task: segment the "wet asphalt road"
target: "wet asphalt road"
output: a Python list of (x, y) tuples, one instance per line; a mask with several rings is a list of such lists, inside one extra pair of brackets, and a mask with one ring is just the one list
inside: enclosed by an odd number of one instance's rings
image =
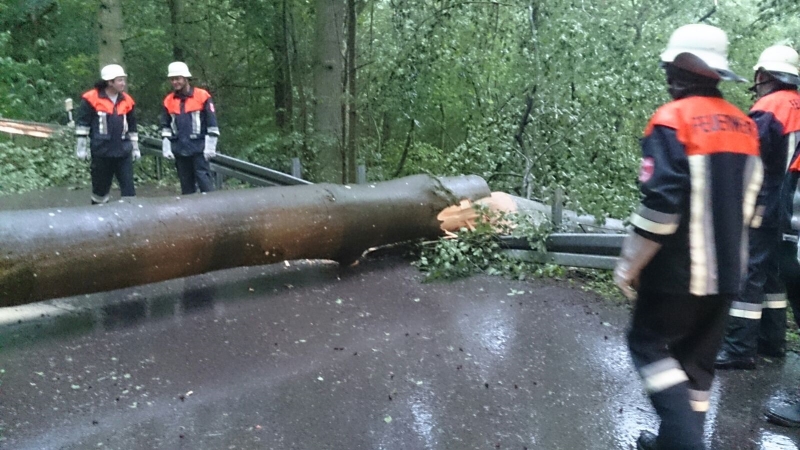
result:
[[(452, 283), (421, 283), (422, 276), (402, 258), (392, 256), (367, 260), (355, 268), (341, 269), (334, 264), (310, 262), (237, 269), (131, 289), (0, 310), (0, 423), (3, 449), (526, 449), (629, 449), (641, 428), (655, 429), (657, 421), (628, 359), (623, 336), (630, 312), (566, 281), (521, 282), (481, 276)], [(798, 449), (800, 433), (770, 425), (762, 417), (764, 404), (794, 394), (800, 374), (800, 358), (793, 354), (784, 362), (763, 363), (759, 371), (721, 373), (714, 389), (708, 429), (711, 449)]]
[[(655, 430), (658, 421), (631, 366), (623, 339), (630, 311), (566, 281), (513, 281), (481, 276), (452, 283), (422, 283), (422, 275), (396, 254), (371, 258), (350, 269), (324, 262), (301, 262), (230, 270), (118, 291), (0, 309), (0, 448), (5, 449), (464, 449), (630, 449), (641, 428)], [(773, 426), (763, 420), (764, 405), (797, 397), (800, 378), (800, 358), (792, 353), (783, 361), (762, 361), (759, 371), (718, 373), (707, 423), (707, 441), (713, 450), (763, 449), (794, 450), (800, 449), (800, 431)], [(89, 193), (85, 190), (56, 189), (0, 198), (0, 210), (86, 204)], [(137, 187), (141, 196), (173, 195), (174, 187)]]

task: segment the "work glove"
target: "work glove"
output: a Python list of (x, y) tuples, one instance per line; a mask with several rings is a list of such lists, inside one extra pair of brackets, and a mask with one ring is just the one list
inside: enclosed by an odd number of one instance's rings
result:
[(800, 263), (800, 240), (798, 240), (797, 247), (797, 259), (799, 265)]
[(203, 153), (206, 160), (207, 161), (216, 156), (216, 151), (218, 136), (206, 135), (205, 138), (205, 148)]
[(167, 159), (173, 160), (175, 158), (173, 153), (172, 153), (170, 140), (166, 137), (164, 137), (162, 141), (162, 156)]
[(133, 141), (132, 144), (133, 150), (132, 148), (132, 153), (131, 153), (133, 161), (137, 161), (141, 158), (141, 154), (139, 146), (138, 141)]
[(80, 160), (88, 160), (90, 155), (88, 151), (88, 137), (78, 137), (76, 145), (76, 157)]
[(631, 231), (624, 241), (622, 247), (621, 253), (614, 271), (613, 278), (615, 283), (621, 290), (624, 296), (630, 300), (634, 300), (636, 296), (635, 288), (638, 287), (639, 276), (642, 270), (652, 259), (659, 250), (662, 245), (654, 241), (645, 238), (633, 231)]

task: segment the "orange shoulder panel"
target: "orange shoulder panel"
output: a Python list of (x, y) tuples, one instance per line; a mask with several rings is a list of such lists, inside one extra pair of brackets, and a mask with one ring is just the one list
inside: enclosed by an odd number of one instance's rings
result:
[(113, 114), (113, 104), (110, 99), (104, 97), (100, 97), (99, 93), (97, 89), (91, 89), (83, 94), (82, 98), (86, 100), (95, 110), (99, 112), (103, 112), (109, 114)]
[(796, 158), (789, 168), (788, 170), (791, 172), (800, 172), (800, 158)]
[(782, 125), (786, 134), (798, 131), (800, 131), (800, 93), (795, 90), (780, 90), (772, 93), (763, 97), (756, 102), (751, 109), (751, 112), (756, 111), (762, 111), (771, 113)]
[(135, 105), (135, 101), (133, 99), (130, 95), (126, 93), (122, 93), (122, 98), (117, 104), (117, 114), (124, 115), (128, 113), (132, 110)]
[(87, 100), (90, 104), (92, 103), (92, 99), (99, 97), (99, 95), (97, 89), (92, 89), (82, 94), (82, 98)]
[(169, 114), (180, 114), (180, 99), (174, 95), (174, 92), (170, 92), (164, 99), (163, 104), (167, 110)]
[(199, 111), (201, 111), (205, 108), (205, 104), (207, 100), (211, 97), (209, 93), (203, 89), (199, 88), (193, 88), (192, 96), (187, 98), (185, 105), (185, 112), (188, 113)]
[(203, 103), (208, 100), (211, 96), (209, 92), (201, 88), (194, 88), (194, 94), (193, 96)]
[(678, 130), (681, 124), (680, 109), (680, 101), (673, 101), (659, 107), (649, 120), (644, 133), (645, 136), (649, 136), (655, 126), (663, 126)]

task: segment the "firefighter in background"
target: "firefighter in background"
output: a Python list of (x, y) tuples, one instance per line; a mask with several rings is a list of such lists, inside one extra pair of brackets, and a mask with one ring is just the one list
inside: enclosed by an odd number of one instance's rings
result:
[(628, 337), (629, 350), (651, 401), (661, 420), (657, 435), (643, 430), (637, 441), (637, 449), (704, 449), (703, 430), (714, 372), (714, 362), (723, 337), (729, 308), (739, 289), (745, 264), (747, 227), (752, 219), (763, 175), (756, 124), (737, 108), (723, 99), (717, 85), (722, 80), (745, 81), (729, 71), (727, 57), (728, 40), (723, 30), (704, 24), (693, 24), (677, 28), (661, 56), (672, 101), (660, 107), (650, 119), (641, 144), (643, 157), (639, 177), (642, 201), (631, 219), (632, 228), (624, 243), (614, 274), (615, 282), (629, 299), (637, 298)]
[[(757, 74), (755, 89), (759, 98), (751, 111), (761, 113), (755, 117), (762, 139), (762, 147), (769, 145), (781, 150), (785, 158), (783, 167), (789, 165), (780, 188), (779, 205), (779, 229), (781, 236), (778, 252), (778, 259), (781, 278), (786, 288), (787, 299), (793, 310), (796, 322), (800, 323), (800, 249), (797, 244), (800, 227), (800, 95), (798, 88), (800, 81), (798, 70), (800, 59), (797, 52), (787, 46), (775, 46), (764, 51), (759, 61), (761, 68)], [(769, 421), (783, 426), (800, 427), (800, 403), (792, 405), (777, 405), (768, 409), (766, 415)]]
[(174, 91), (167, 95), (163, 102), (164, 107), (161, 120), (162, 136), (162, 155), (168, 159), (174, 159), (183, 194), (193, 194), (199, 188), (201, 192), (210, 192), (214, 190), (213, 176), (210, 169), (209, 160), (216, 156), (216, 147), (219, 134), (214, 105), (210, 94), (205, 90), (190, 85), (191, 74), (186, 64), (182, 62), (173, 62), (168, 67), (168, 77)]
[[(716, 369), (756, 369), (756, 354), (772, 357), (783, 357), (785, 353), (786, 316), (787, 298), (780, 272), (792, 273), (794, 263), (794, 250), (789, 250), (788, 267), (779, 268), (779, 253), (784, 234), (794, 237), (790, 224), (791, 212), (791, 199), (795, 186), (784, 183), (789, 165), (797, 149), (800, 126), (800, 96), (797, 91), (800, 80), (798, 76), (798, 53), (789, 46), (777, 45), (763, 50), (755, 67), (754, 89), (757, 99), (749, 114), (758, 126), (762, 161), (764, 165), (764, 179), (759, 204), (764, 206), (763, 218), (759, 227), (750, 229), (748, 273), (738, 299), (733, 302), (723, 347), (715, 363)], [(788, 279), (795, 286), (793, 296), (799, 301), (796, 276)], [(785, 206), (781, 212), (780, 204)]]
[(101, 68), (101, 78), (92, 89), (83, 94), (77, 118), (75, 132), (77, 137), (76, 152), (77, 159), (84, 160), (91, 158), (92, 204), (102, 204), (108, 201), (113, 178), (116, 177), (123, 198), (135, 196), (135, 190), (133, 174), (133, 162), (141, 157), (138, 142), (137, 126), (135, 116), (135, 103), (132, 97), (125, 93), (127, 78), (123, 68), (115, 63)]

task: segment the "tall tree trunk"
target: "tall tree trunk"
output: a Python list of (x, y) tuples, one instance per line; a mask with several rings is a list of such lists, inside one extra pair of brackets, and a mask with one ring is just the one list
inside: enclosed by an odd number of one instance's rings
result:
[(167, 0), (170, 13), (170, 19), (173, 60), (176, 61), (184, 61), (184, 53), (181, 30), (181, 23), (183, 11), (183, 0)]
[(122, 44), (123, 36), (123, 21), (121, 0), (100, 0), (98, 14), (98, 22), (99, 52), (98, 56), (100, 68), (109, 64), (122, 64), (124, 59), (124, 53)]
[(313, 67), (315, 102), (315, 130), (319, 149), (318, 160), (320, 168), (318, 177), (320, 181), (339, 183), (343, 181), (342, 165), (343, 161), (340, 134), (342, 125), (341, 96), (342, 92), (343, 64), (341, 52), (342, 4), (341, 0), (316, 0), (315, 54)]
[(292, 96), (291, 61), (289, 50), (288, 4), (287, 0), (282, 0), (278, 8), (277, 26), (273, 28), (274, 55), (275, 65), (274, 83), (275, 119), (281, 134), (285, 139), (292, 132), (293, 101)]
[[(304, 77), (298, 77), (297, 88), (298, 92), (299, 108), (298, 118), (300, 122), (299, 126), (302, 139), (301, 147), (295, 156), (300, 157), (302, 161), (310, 162), (313, 158), (313, 154), (309, 146), (309, 100), (306, 94), (304, 81)], [(301, 60), (298, 53), (298, 47), (296, 35), (296, 29), (294, 20), (293, 9), (288, 9), (289, 29), (289, 35), (291, 42), (291, 53), (292, 55), (291, 62), (294, 73), (300, 73), (304, 72), (305, 67), (301, 68)]]
[(357, 90), (356, 77), (357, 73), (356, 58), (356, 29), (357, 25), (356, 16), (356, 0), (347, 0), (347, 68), (348, 72), (347, 79), (348, 120), (347, 139), (347, 177), (350, 182), (356, 182), (356, 172), (358, 149), (357, 150), (358, 127), (357, 104)]

